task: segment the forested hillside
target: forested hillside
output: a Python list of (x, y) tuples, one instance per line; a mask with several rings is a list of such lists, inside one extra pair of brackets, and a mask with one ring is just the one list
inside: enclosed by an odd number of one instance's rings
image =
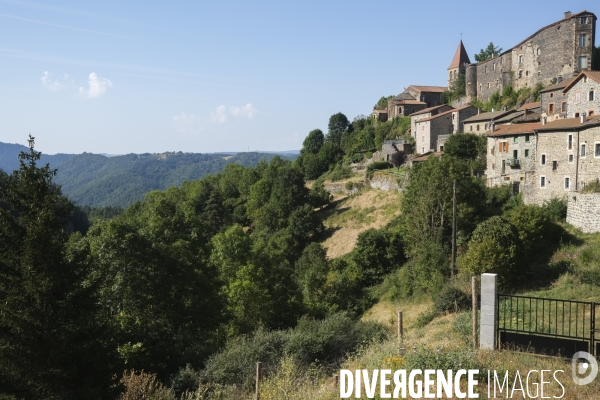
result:
[[(62, 192), (79, 206), (106, 207), (126, 207), (136, 201), (142, 200), (145, 194), (153, 190), (164, 190), (172, 186), (180, 186), (184, 181), (197, 180), (208, 174), (218, 173), (229, 163), (237, 163), (244, 166), (256, 165), (260, 160), (271, 160), (276, 154), (250, 152), (232, 155), (226, 154), (209, 154), (173, 152), (158, 154), (132, 154), (110, 157), (91, 153), (75, 154), (41, 155), (40, 164), (48, 163), (59, 170), (54, 181), (62, 186)], [(28, 151), (27, 147), (16, 144), (0, 143), (0, 169), (9, 172), (19, 168), (18, 154), (22, 151)], [(294, 159), (292, 155), (285, 154), (284, 158)]]

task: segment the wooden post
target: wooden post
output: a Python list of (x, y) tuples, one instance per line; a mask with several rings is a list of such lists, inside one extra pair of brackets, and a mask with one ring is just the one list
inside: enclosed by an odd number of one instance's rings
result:
[(401, 342), (403, 338), (403, 313), (402, 311), (398, 311), (398, 324), (397, 328), (398, 332), (398, 342)]
[(477, 284), (477, 277), (473, 276), (472, 279), (472, 319), (473, 327), (472, 331), (473, 337), (473, 345), (475, 349), (478, 347), (478, 298), (477, 293), (478, 295)]
[(260, 361), (257, 361), (256, 366), (256, 377), (255, 396), (255, 400), (259, 400), (260, 398), (259, 387), (260, 381), (262, 378), (262, 365)]
[(339, 377), (336, 373), (334, 376), (334, 387), (337, 388), (339, 383)]
[(452, 232), (452, 243), (451, 266), (451, 276), (453, 276), (455, 271), (456, 255), (456, 229), (456, 211), (457, 213), (456, 204), (456, 180), (454, 180), (453, 185), (453, 209)]

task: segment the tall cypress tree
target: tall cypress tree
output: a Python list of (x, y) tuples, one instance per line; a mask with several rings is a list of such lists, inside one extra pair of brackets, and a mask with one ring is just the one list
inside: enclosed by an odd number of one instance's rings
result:
[(67, 260), (65, 253), (67, 238), (64, 227), (73, 206), (52, 182), (56, 172), (47, 165), (41, 168), (37, 166), (41, 153), (34, 150), (34, 138), (29, 136), (30, 151), (20, 153), (20, 168), (10, 175), (6, 185), (0, 185), (0, 237), (0, 392), (10, 392), (20, 397), (41, 399), (60, 398), (88, 398), (100, 396), (102, 383), (98, 386), (89, 380), (101, 379), (95, 366), (100, 362), (93, 341), (94, 326), (89, 306), (94, 303), (81, 284), (85, 274), (83, 270)]

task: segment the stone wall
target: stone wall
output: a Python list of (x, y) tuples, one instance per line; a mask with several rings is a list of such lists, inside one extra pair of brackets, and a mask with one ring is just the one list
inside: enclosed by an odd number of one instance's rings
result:
[(586, 233), (591, 233), (600, 232), (600, 193), (590, 193), (588, 194), (574, 193), (568, 196), (567, 222), (577, 227)]
[(382, 173), (376, 172), (372, 178), (369, 183), (371, 188), (381, 190), (387, 191), (392, 190), (400, 190), (398, 183), (398, 178), (389, 174)]
[(484, 62), (477, 64), (477, 98), (482, 101), (487, 101), (493, 93), (500, 91), (502, 92), (503, 87), (511, 84), (512, 82), (511, 66), (512, 62), (512, 53), (506, 53)]
[[(545, 117), (547, 122), (553, 121), (557, 119), (563, 118), (566, 116), (562, 111), (563, 107), (562, 104), (565, 103), (565, 108), (568, 112), (567, 94), (563, 93), (562, 89), (557, 89), (557, 90), (540, 93), (541, 103), (541, 115), (543, 119)], [(554, 104), (553, 111), (550, 108), (549, 104)]]

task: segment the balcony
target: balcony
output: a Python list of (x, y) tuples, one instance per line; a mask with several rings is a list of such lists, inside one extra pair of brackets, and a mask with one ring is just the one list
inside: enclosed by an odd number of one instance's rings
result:
[(507, 165), (511, 168), (520, 168), (520, 163), (518, 158), (510, 158), (505, 160)]

